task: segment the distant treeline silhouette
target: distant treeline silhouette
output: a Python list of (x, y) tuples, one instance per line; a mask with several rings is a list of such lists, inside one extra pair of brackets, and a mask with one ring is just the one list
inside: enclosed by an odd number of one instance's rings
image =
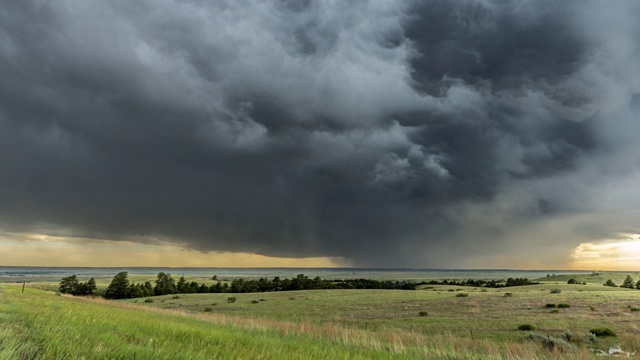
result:
[[(434, 280), (419, 282), (363, 279), (344, 279), (328, 280), (318, 277), (310, 278), (301, 273), (292, 279), (276, 277), (272, 278), (246, 279), (239, 278), (228, 281), (218, 281), (214, 284), (208, 285), (194, 281), (187, 281), (184, 277), (180, 277), (177, 282), (170, 274), (159, 272), (154, 284), (148, 281), (141, 283), (136, 283), (129, 281), (127, 272), (119, 272), (113, 279), (104, 293), (104, 297), (110, 299), (122, 299), (175, 294), (198, 293), (245, 293), (308, 290), (341, 289), (379, 289), (402, 290), (415, 290), (418, 285), (444, 285), (486, 287), (495, 288), (539, 284), (524, 278), (510, 278), (506, 281), (488, 280)], [(61, 279), (59, 291), (63, 293), (77, 295), (93, 295), (95, 290), (95, 281), (90, 279), (91, 291), (78, 291), (78, 287), (83, 290), (87, 287), (84, 283), (79, 283), (75, 275)], [(217, 280), (217, 276), (213, 276), (212, 280)]]
[(505, 281), (501, 280), (474, 280), (472, 279), (456, 281), (457, 280), (432, 280), (420, 283), (421, 285), (425, 284), (432, 285), (443, 285), (466, 286), (478, 287), (497, 288), (517, 286), (532, 285), (540, 284), (537, 282), (533, 282), (526, 278), (509, 278)]

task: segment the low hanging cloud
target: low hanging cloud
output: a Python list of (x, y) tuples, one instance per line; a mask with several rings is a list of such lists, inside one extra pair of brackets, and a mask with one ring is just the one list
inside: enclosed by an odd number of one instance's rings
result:
[(233, 1), (61, 1), (22, 1), (3, 4), (0, 16), (0, 229), (9, 232), (33, 232), (112, 240), (159, 238), (203, 251), (248, 252), (281, 257), (339, 257), (357, 266), (427, 267), (494, 266), (502, 258), (518, 258), (528, 264), (560, 264), (579, 243), (640, 231), (640, 198), (635, 188), (640, 175), (640, 48), (640, 6), (631, 0), (609, 4), (593, 1), (388, 1), (267, 1), (244, 3)]

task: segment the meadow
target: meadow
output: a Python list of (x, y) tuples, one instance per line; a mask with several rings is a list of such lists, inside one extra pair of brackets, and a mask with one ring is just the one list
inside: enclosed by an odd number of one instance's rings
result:
[[(92, 298), (61, 296), (50, 290), (56, 283), (29, 283), (24, 294), (18, 284), (0, 286), (0, 359), (330, 359), (573, 359), (596, 358), (594, 352), (616, 346), (633, 353), (640, 348), (640, 290), (602, 286), (609, 277), (619, 284), (627, 274), (608, 274), (554, 275), (537, 279), (542, 284), (494, 289), (441, 285), (423, 286), (417, 290), (325, 290), (229, 294), (181, 294), (115, 301)], [(570, 333), (569, 347), (548, 347), (538, 341), (528, 340), (531, 332), (547, 338), (559, 338)], [(617, 337), (596, 338), (588, 334), (594, 328), (610, 328)], [(588, 285), (566, 284), (571, 276)], [(525, 331), (517, 330), (520, 325), (530, 325), (535, 329)]]

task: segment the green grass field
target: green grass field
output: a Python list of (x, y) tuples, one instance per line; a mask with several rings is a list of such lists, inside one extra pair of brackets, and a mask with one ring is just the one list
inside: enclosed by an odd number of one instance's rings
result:
[[(630, 353), (640, 349), (640, 291), (602, 286), (599, 279), (586, 285), (567, 285), (566, 280), (549, 277), (539, 285), (494, 289), (448, 286), (427, 286), (415, 291), (389, 290), (333, 290), (232, 294), (182, 294), (155, 297), (117, 301), (59, 296), (52, 292), (28, 286), (24, 295), (18, 285), (2, 285), (0, 292), (0, 359), (321, 359), (547, 359), (560, 358), (573, 359), (596, 358), (591, 349), (609, 350), (609, 346), (619, 346)], [(574, 351), (570, 353), (548, 350), (538, 343), (526, 340), (529, 331), (518, 331), (518, 325), (532, 324), (537, 334), (547, 337), (570, 330)], [(588, 341), (587, 336), (590, 329), (603, 327), (612, 329), (619, 336)], [(570, 304), (569, 308), (547, 308), (546, 304)], [(232, 303), (226, 301), (231, 295), (237, 299)], [(550, 293), (553, 288), (561, 289), (560, 293)]]

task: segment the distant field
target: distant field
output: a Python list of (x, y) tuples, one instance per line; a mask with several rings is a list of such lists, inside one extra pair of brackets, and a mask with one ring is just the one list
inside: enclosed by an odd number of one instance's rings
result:
[[(109, 358), (168, 359), (173, 358), (288, 359), (316, 358), (337, 359), (368, 358), (483, 359), (540, 359), (561, 357), (571, 359), (596, 358), (590, 349), (608, 350), (612, 344), (632, 353), (640, 348), (640, 291), (601, 286), (609, 278), (620, 284), (627, 274), (608, 274), (603, 275), (577, 274), (576, 279), (589, 285), (567, 285), (567, 275), (544, 276), (540, 285), (492, 289), (436, 285), (414, 290), (331, 290), (230, 294), (180, 294), (147, 298), (112, 301), (66, 297), (28, 287), (24, 295), (20, 293), (20, 287), (4, 285), (0, 297), (0, 359), (28, 358), (57, 359), (69, 354), (72, 358)], [(550, 351), (539, 344), (525, 339), (530, 332), (517, 330), (523, 324), (533, 325), (536, 333), (546, 337), (569, 331), (574, 352), (561, 354), (556, 350)], [(590, 329), (604, 327), (612, 329), (618, 336), (589, 341), (587, 335)], [(547, 304), (569, 304), (568, 308), (546, 308)], [(236, 302), (228, 303), (228, 297), (236, 297)], [(551, 293), (551, 289), (559, 289), (561, 293)]]

